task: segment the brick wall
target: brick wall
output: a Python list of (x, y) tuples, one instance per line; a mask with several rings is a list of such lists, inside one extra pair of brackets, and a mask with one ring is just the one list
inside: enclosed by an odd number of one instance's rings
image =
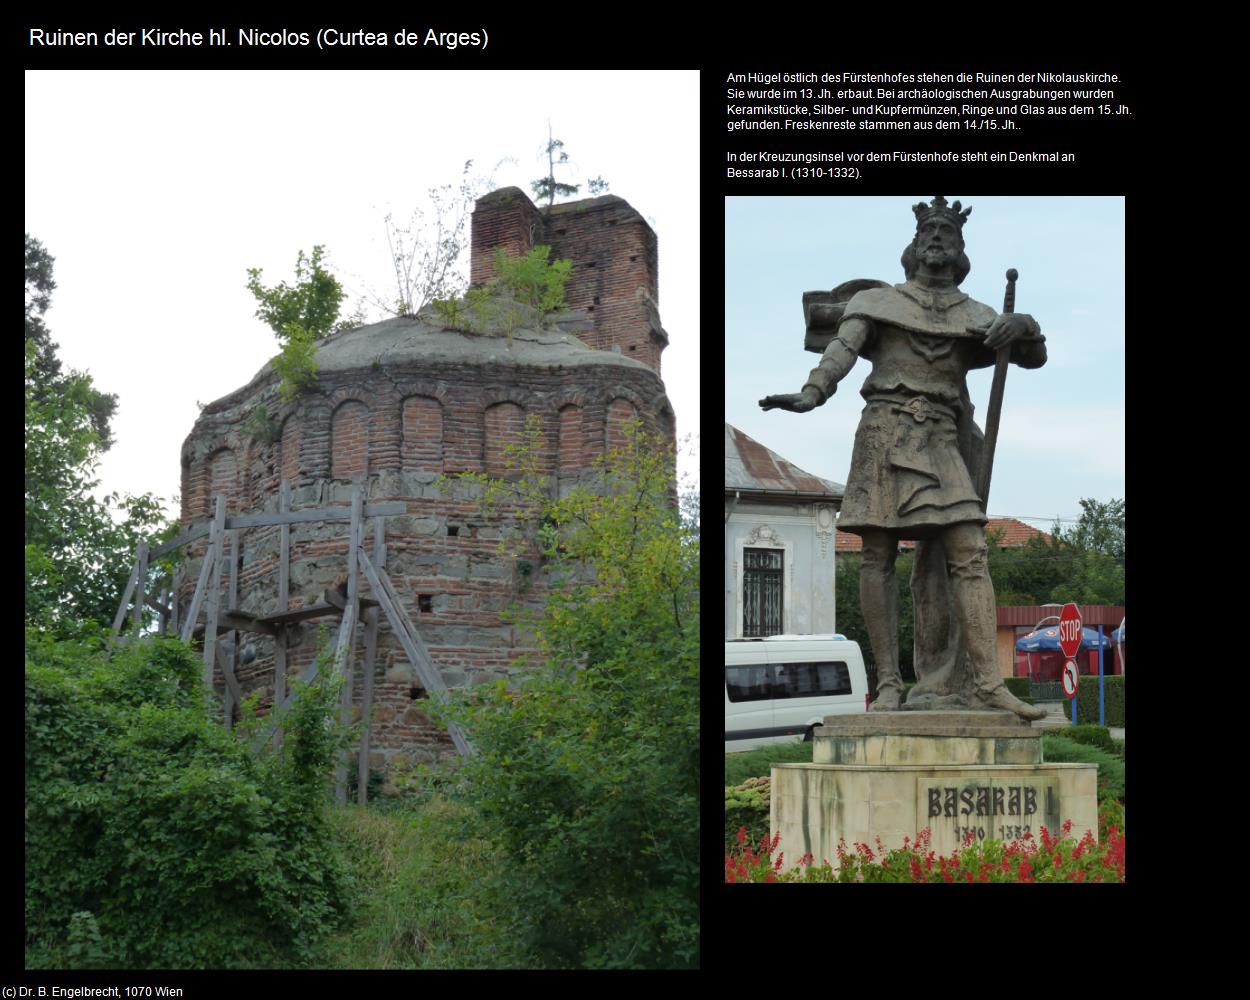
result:
[(501, 248), (514, 257), (541, 243), (552, 247), (552, 259), (570, 259), (574, 266), (565, 292), (569, 307), (584, 310), (593, 327), (579, 336), (596, 350), (615, 350), (660, 372), (660, 355), (668, 341), (658, 316), (658, 245), (654, 231), (626, 200), (612, 195), (561, 204), (539, 211), (519, 188), (503, 188), (478, 200), (472, 221), (470, 281), (479, 285), (492, 277), (496, 250)]
[[(530, 639), (500, 617), (513, 604), (538, 609), (546, 593), (541, 573), (520, 573), (516, 557), (499, 556), (500, 536), (514, 521), (506, 508), (492, 521), (461, 488), (438, 489), (440, 470), (502, 471), (504, 445), (519, 440), (527, 417), (536, 416), (541, 425), (540, 463), (563, 488), (586, 479), (595, 457), (620, 440), (620, 424), (637, 415), (651, 432), (672, 438), (672, 419), (659, 377), (647, 369), (606, 364), (502, 369), (481, 363), (415, 362), (322, 375), (320, 389), (288, 405), (279, 401), (273, 380), (262, 381), (207, 407), (183, 448), (184, 522), (201, 521), (210, 514), (211, 498), (219, 488), (232, 497), (229, 510), (276, 510), (282, 477), (291, 483), (293, 509), (349, 503), (352, 478), (364, 482), (368, 501), (403, 500), (407, 514), (387, 519), (386, 569), (449, 687), (510, 677), (517, 657), (531, 651)], [(405, 655), (383, 616), (374, 675), (373, 768), (386, 771), (455, 753), (446, 733), (428, 718)], [(346, 525), (314, 522), (291, 529), (290, 591), (292, 607), (316, 601), (346, 570)], [(279, 528), (260, 528), (243, 531), (238, 607), (257, 615), (276, 610)], [(252, 645), (257, 657), (238, 672), (243, 689), (273, 696), (272, 639), (245, 633), (240, 645)], [(336, 616), (301, 625), (288, 653), (288, 674), (295, 675), (313, 660), (321, 624), (334, 634)], [(283, 429), (276, 441), (251, 440), (242, 429), (243, 421), (261, 404)], [(179, 580), (184, 613), (195, 586), (204, 542), (191, 546)], [(363, 685), (363, 642), (357, 639), (353, 687), (357, 706)], [(240, 493), (240, 464), (246, 465), (248, 483)], [(530, 563), (540, 565), (537, 552), (528, 553)]]

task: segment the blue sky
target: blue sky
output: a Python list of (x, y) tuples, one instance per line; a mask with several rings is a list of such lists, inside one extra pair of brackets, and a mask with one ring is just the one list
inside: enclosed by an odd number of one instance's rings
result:
[[(1046, 336), (1049, 359), (1043, 369), (1009, 368), (991, 490), (990, 516), (1015, 516), (1047, 531), (1057, 517), (1076, 518), (1082, 496), (1104, 501), (1124, 497), (1124, 198), (979, 197), (973, 192), (943, 191), (947, 199), (974, 208), (963, 232), (972, 269), (960, 288), (975, 299), (1001, 310), (1007, 268), (1018, 269), (1016, 310), (1034, 315)], [(750, 197), (726, 198), (726, 420), (808, 472), (844, 484), (849, 468), (854, 433), (863, 404), (859, 391), (871, 364), (860, 360), (825, 406), (806, 414), (761, 410), (756, 403), (767, 394), (799, 391), (820, 355), (804, 351), (803, 292), (829, 289), (853, 277), (902, 282), (901, 254), (915, 231), (910, 205), (933, 198), (933, 193), (910, 196), (834, 198)], [(992, 368), (970, 374), (969, 389), (981, 425), (988, 406)]]

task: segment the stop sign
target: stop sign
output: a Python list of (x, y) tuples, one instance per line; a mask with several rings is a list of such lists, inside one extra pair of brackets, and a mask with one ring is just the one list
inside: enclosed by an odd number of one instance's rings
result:
[(1071, 658), (1076, 656), (1082, 640), (1082, 623), (1076, 605), (1069, 603), (1062, 608), (1059, 618), (1059, 639), (1061, 651), (1066, 658)]

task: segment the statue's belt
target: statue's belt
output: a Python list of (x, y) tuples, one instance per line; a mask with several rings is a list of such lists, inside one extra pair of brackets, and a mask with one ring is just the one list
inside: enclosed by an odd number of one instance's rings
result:
[(936, 402), (924, 396), (908, 396), (880, 393), (875, 393), (865, 398), (868, 403), (882, 403), (890, 405), (893, 412), (912, 416), (916, 422), (921, 423), (928, 419), (945, 419), (955, 422), (959, 416), (954, 408)]

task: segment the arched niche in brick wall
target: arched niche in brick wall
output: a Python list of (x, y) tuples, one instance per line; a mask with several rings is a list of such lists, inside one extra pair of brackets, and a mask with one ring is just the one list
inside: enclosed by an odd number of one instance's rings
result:
[(207, 517), (213, 514), (213, 498), (220, 495), (225, 496), (228, 510), (237, 510), (238, 498), (238, 470), (236, 458), (232, 449), (224, 446), (210, 454), (207, 459), (208, 475), (201, 480), (204, 486), (198, 505), (199, 516)]
[(608, 452), (626, 446), (625, 426), (632, 422), (638, 420), (639, 412), (635, 404), (630, 400), (619, 396), (610, 400), (607, 411), (607, 421), (606, 443)]
[(330, 433), (331, 479), (350, 480), (367, 474), (369, 470), (370, 409), (360, 400), (349, 399), (340, 404), (331, 415)]
[(525, 411), (519, 404), (505, 401), (488, 406), (484, 412), (484, 454), (486, 475), (501, 476), (507, 472), (508, 448), (522, 445), (524, 439)]
[(444, 436), (443, 407), (439, 400), (430, 396), (412, 395), (403, 400), (401, 410), (401, 464), (403, 469), (439, 473), (443, 472), (443, 444)]
[(571, 403), (560, 408), (558, 415), (558, 469), (562, 472), (587, 468), (591, 463), (591, 457), (588, 452), (589, 443), (584, 424), (584, 407)]

